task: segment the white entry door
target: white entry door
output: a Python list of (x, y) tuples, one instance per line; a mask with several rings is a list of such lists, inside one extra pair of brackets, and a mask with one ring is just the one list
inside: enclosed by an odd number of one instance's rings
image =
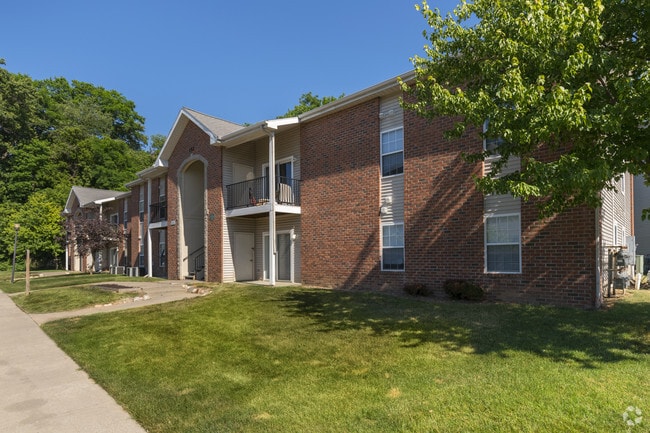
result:
[[(276, 274), (277, 280), (284, 281), (293, 281), (292, 276), (292, 263), (291, 240), (291, 232), (278, 232), (276, 238), (276, 249), (277, 253), (276, 260)], [(270, 253), (269, 248), (269, 235), (264, 233), (264, 280), (269, 279), (269, 270), (270, 262), (269, 257)]]
[(234, 255), (235, 279), (238, 281), (249, 281), (254, 280), (254, 233), (239, 232), (235, 232), (233, 249)]

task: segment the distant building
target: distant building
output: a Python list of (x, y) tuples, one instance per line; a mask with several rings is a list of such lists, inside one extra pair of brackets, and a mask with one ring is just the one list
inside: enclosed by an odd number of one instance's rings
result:
[(636, 240), (636, 254), (644, 256), (644, 266), (643, 273), (647, 275), (650, 270), (650, 219), (646, 220), (642, 220), (642, 209), (650, 209), (650, 187), (645, 185), (643, 176), (636, 176), (634, 179), (634, 198), (635, 202), (634, 223), (634, 229)]

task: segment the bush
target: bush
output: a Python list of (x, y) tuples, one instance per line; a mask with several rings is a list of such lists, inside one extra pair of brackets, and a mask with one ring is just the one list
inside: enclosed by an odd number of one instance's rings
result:
[(444, 284), (444, 290), (451, 298), (456, 299), (475, 301), (478, 301), (483, 299), (485, 295), (485, 291), (480, 286), (464, 280), (447, 280)]
[(406, 284), (404, 287), (404, 291), (408, 294), (414, 296), (426, 296), (430, 294), (429, 290), (427, 289), (426, 285), (425, 285), (421, 283), (414, 283), (412, 284)]

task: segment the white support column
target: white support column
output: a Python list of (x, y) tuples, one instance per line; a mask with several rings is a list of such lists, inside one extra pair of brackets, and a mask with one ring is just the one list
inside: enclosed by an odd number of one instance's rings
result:
[(147, 209), (146, 213), (147, 217), (146, 219), (147, 223), (147, 241), (146, 245), (147, 251), (147, 276), (153, 277), (152, 268), (153, 263), (152, 256), (152, 232), (150, 228), (151, 224), (151, 195), (152, 179), (149, 177), (147, 185)]
[(275, 132), (268, 132), (269, 136), (269, 179), (268, 184), (271, 207), (269, 214), (269, 282), (273, 287), (276, 283), (276, 260), (277, 256), (276, 245), (276, 214), (275, 208), (276, 204), (275, 189)]

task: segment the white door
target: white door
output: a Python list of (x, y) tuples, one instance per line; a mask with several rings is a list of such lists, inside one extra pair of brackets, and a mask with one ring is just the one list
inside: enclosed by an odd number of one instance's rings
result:
[[(286, 281), (292, 281), (292, 271), (291, 236), (291, 232), (283, 232), (277, 233), (276, 240), (276, 247), (277, 251), (276, 262), (276, 274), (277, 280)], [(264, 279), (269, 279), (269, 272), (268, 272), (270, 264), (269, 255), (269, 235), (264, 233)]]
[(235, 279), (238, 281), (249, 281), (254, 280), (254, 233), (239, 232), (235, 232), (234, 237), (234, 244), (233, 248), (234, 252)]

